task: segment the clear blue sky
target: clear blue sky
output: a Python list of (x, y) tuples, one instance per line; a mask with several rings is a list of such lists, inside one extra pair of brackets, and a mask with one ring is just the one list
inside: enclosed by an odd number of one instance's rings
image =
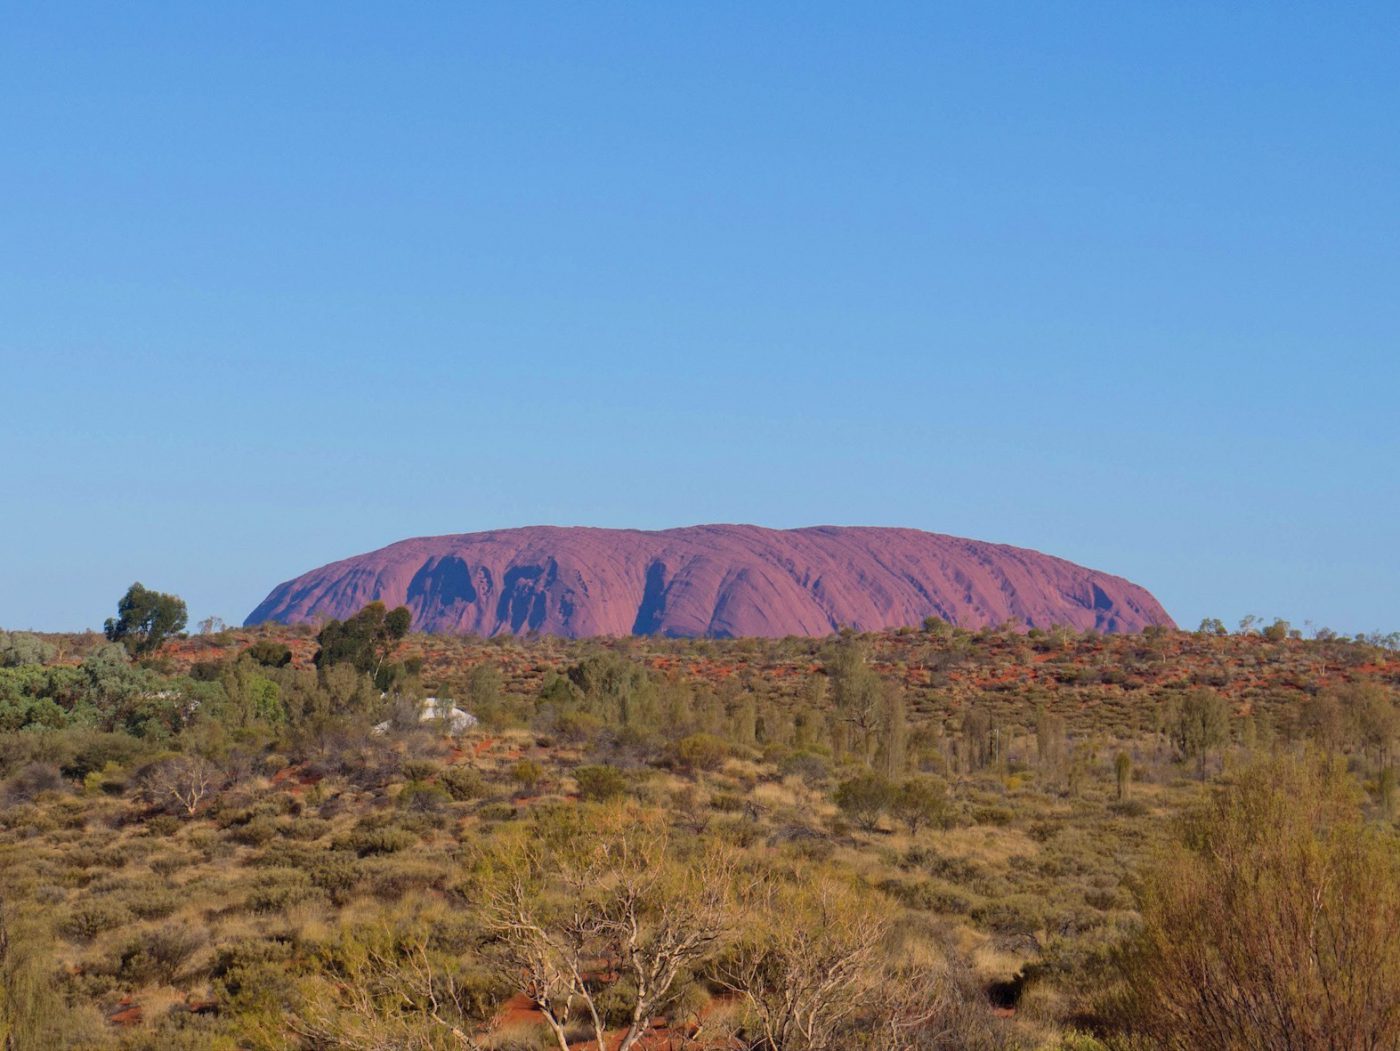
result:
[(1183, 624), (1252, 612), (1351, 631), (1400, 627), (1400, 4), (1072, 4), (12, 4), (0, 25), (0, 435), (0, 626), (64, 629), (99, 625), (132, 579), (185, 596), (192, 613), (240, 621), (274, 584), (316, 565), (410, 536), (539, 523), (658, 527), (705, 522), (898, 524), (1039, 548), (1146, 584)]

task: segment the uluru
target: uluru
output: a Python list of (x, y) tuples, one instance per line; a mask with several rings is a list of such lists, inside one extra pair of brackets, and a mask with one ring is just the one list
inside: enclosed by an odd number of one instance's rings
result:
[(1010, 622), (1030, 628), (1061, 625), (1104, 632), (1135, 632), (1152, 625), (1174, 626), (1170, 617), (1148, 590), (1119, 577), (1027, 549), (902, 528), (825, 526), (780, 530), (747, 525), (704, 525), (655, 531), (543, 526), (411, 539), (314, 569), (275, 588), (244, 623), (297, 623), (348, 617), (373, 600), (411, 609), (415, 631), (456, 635), (549, 634), (568, 637), (647, 635), (674, 637), (823, 636), (846, 627), (862, 631), (917, 625), (931, 615), (967, 629)]

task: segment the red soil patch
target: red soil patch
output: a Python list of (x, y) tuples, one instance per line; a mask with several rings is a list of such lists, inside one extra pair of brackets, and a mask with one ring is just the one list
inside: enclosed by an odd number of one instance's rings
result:
[(128, 997), (118, 1002), (116, 1009), (107, 1015), (107, 1019), (110, 1024), (125, 1027), (138, 1026), (143, 1020), (143, 1011), (140, 1005), (135, 1003)]

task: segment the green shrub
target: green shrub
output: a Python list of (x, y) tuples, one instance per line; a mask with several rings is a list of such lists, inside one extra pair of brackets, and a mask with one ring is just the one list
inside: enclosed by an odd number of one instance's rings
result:
[(177, 891), (162, 887), (141, 887), (138, 892), (125, 895), (123, 899), (134, 915), (143, 920), (162, 919), (176, 912), (185, 901), (185, 897)]
[(239, 843), (250, 846), (264, 846), (277, 836), (278, 830), (278, 824), (271, 816), (259, 815), (246, 823), (234, 826), (230, 834), (230, 838)]
[(692, 772), (716, 770), (730, 754), (730, 746), (722, 739), (710, 734), (698, 733), (684, 737), (676, 743), (673, 750), (675, 760), (682, 768)]
[(175, 835), (181, 828), (181, 821), (173, 815), (161, 814), (149, 819), (145, 824), (145, 832), (152, 837), (160, 839), (167, 839)]
[(291, 995), (291, 979), (287, 969), (292, 950), (288, 943), (246, 937), (219, 947), (211, 971), (214, 992), (223, 1009), (230, 1013), (263, 1014), (279, 1017)]
[(319, 839), (329, 833), (332, 827), (331, 822), (322, 818), (309, 816), (305, 816), (294, 819), (283, 830), (287, 838), (303, 841), (310, 841)]
[(247, 909), (256, 913), (270, 913), (282, 911), (292, 905), (316, 898), (320, 892), (312, 884), (308, 873), (298, 869), (272, 869), (261, 872), (253, 881), (246, 900)]
[(581, 765), (573, 770), (573, 775), (578, 785), (580, 798), (586, 801), (600, 802), (618, 798), (626, 793), (629, 781), (621, 770), (606, 764)]
[(362, 865), (361, 876), (375, 896), (386, 901), (394, 901), (413, 891), (423, 891), (442, 887), (448, 875), (441, 866), (427, 860), (401, 855), (372, 858)]
[(510, 772), (511, 778), (527, 792), (533, 792), (544, 778), (544, 769), (540, 764), (531, 760), (523, 759), (513, 765)]
[(270, 640), (259, 640), (245, 651), (246, 655), (262, 666), (276, 668), (285, 667), (292, 662), (292, 652), (286, 645)]
[(120, 973), (125, 979), (139, 985), (154, 981), (172, 985), (186, 964), (205, 943), (207, 937), (201, 930), (186, 924), (170, 924), (153, 931), (146, 932), (129, 942), (120, 955)]
[(113, 901), (100, 898), (77, 902), (59, 921), (56, 927), (62, 935), (76, 941), (90, 941), (99, 934), (132, 922), (133, 918), (131, 911), (123, 905)]
[(296, 869), (305, 873), (313, 886), (327, 894), (335, 904), (344, 904), (361, 879), (362, 864), (351, 852), (344, 850), (328, 850), (289, 843), (279, 843), (268, 850), (256, 861), (259, 866), (270, 868)]
[(1137, 818), (1145, 816), (1149, 811), (1148, 805), (1141, 800), (1130, 798), (1111, 802), (1108, 808), (1116, 817), (1131, 818)]
[(424, 781), (410, 781), (401, 791), (397, 799), (398, 805), (405, 810), (416, 813), (436, 813), (451, 801), (451, 796), (445, 787), (436, 783)]
[(337, 904), (344, 904), (361, 879), (359, 862), (342, 852), (320, 852), (309, 859), (304, 868), (312, 884), (324, 892)]
[(470, 767), (458, 765), (447, 768), (440, 776), (439, 782), (454, 801), (466, 801), (480, 798), (485, 794), (486, 786), (480, 772)]
[(1004, 827), (1014, 822), (1015, 814), (1011, 809), (1003, 806), (975, 806), (972, 811), (973, 822), (980, 825), (990, 825), (996, 827)]
[(333, 849), (353, 851), (359, 857), (396, 853), (409, 848), (418, 842), (418, 837), (409, 831), (397, 827), (357, 828), (346, 836), (337, 838), (332, 844)]
[(974, 909), (972, 896), (955, 887), (940, 881), (926, 879), (917, 881), (887, 880), (880, 884), (880, 889), (907, 907), (933, 913), (949, 915), (967, 915)]
[(195, 859), (192, 855), (174, 852), (167, 852), (152, 857), (149, 861), (150, 868), (158, 875), (167, 878), (175, 872), (194, 863)]
[(42, 795), (65, 790), (67, 786), (56, 764), (35, 762), (28, 765), (9, 779), (3, 787), (3, 797), (6, 804), (10, 806), (25, 803), (32, 803)]
[(711, 793), (710, 800), (710, 806), (717, 811), (728, 813), (738, 812), (745, 807), (745, 797), (738, 793), (720, 791)]
[(984, 928), (1006, 935), (1032, 935), (1043, 929), (1046, 923), (1045, 904), (1041, 897), (1025, 894), (1018, 894), (1004, 898), (986, 901), (975, 906), (971, 912), (972, 919)]
[(409, 781), (428, 781), (438, 774), (441, 768), (436, 761), (425, 759), (409, 759), (404, 761), (401, 767), (401, 772), (404, 778)]

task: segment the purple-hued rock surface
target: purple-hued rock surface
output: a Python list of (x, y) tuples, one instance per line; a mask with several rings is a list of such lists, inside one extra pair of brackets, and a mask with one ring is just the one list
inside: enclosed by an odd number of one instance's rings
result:
[(654, 531), (569, 527), (532, 527), (413, 539), (317, 568), (277, 587), (245, 621), (294, 623), (348, 617), (373, 599), (412, 610), (414, 630), (433, 633), (492, 635), (535, 632), (571, 637), (640, 634), (686, 637), (827, 635), (842, 627), (869, 630), (919, 624), (932, 615), (969, 629), (1008, 621), (1044, 628), (1056, 624), (1108, 632), (1136, 632), (1149, 625), (1174, 625), (1151, 593), (1127, 580), (1030, 550), (901, 528), (828, 527), (776, 530), (744, 525), (709, 525)]

